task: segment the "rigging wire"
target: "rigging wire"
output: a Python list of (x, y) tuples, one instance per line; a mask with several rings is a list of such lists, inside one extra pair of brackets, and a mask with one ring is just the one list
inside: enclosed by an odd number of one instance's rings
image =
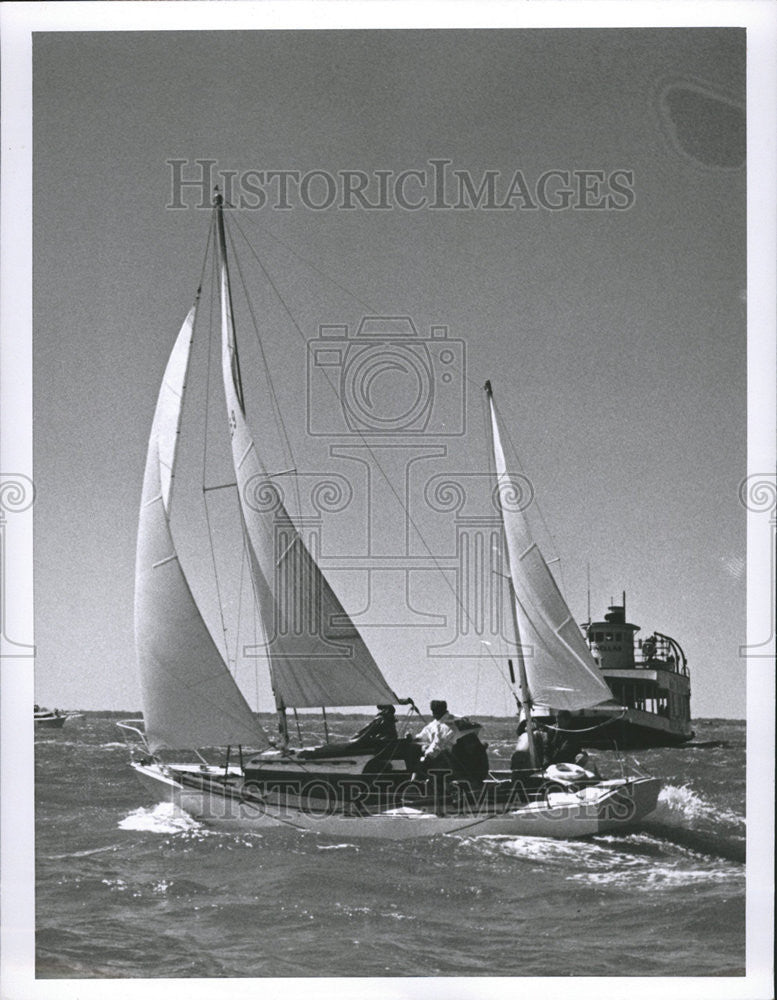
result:
[[(418, 540), (445, 583), (459, 609), (470, 624), (474, 625), (473, 619), (457, 591), (448, 579), (448, 575), (428, 543), (418, 524), (406, 506), (397, 489), (378, 458), (363, 431), (357, 428), (354, 434), (369, 454), (391, 493), (404, 512), (408, 523), (413, 529)], [(240, 225), (230, 217), (230, 223), (235, 225), (266, 278), (268, 283), (280, 302), (302, 341), (306, 343), (305, 336), (290, 307), (269, 274), (265, 266)], [(239, 271), (243, 291), (246, 296), (257, 340), (262, 343), (248, 291), (248, 286), (240, 270)], [(337, 399), (338, 389), (325, 372), (325, 379)], [(368, 308), (364, 303), (342, 286), (338, 286), (360, 304)], [(270, 378), (265, 354), (262, 348), (262, 359), (265, 366), (266, 378)], [(234, 241), (230, 234), (230, 245), (234, 248)], [(500, 674), (505, 682), (509, 683), (500, 670)], [(233, 252), (233, 258), (237, 260), (237, 254)], [(284, 434), (285, 440), (288, 444), (288, 437)], [(489, 650), (489, 655), (493, 659), (493, 655)]]
[[(325, 280), (344, 292), (354, 301), (371, 312), (375, 312), (373, 306), (359, 298), (355, 293), (302, 255), (279, 237), (270, 227), (264, 227), (263, 231), (309, 268), (321, 276)], [(248, 246), (253, 250), (249, 240), (235, 216), (233, 222), (240, 232)], [(231, 204), (227, 207), (234, 209), (235, 205)], [(254, 252), (257, 262), (262, 264)]]
[[(231, 233), (228, 234), (232, 256), (242, 288), (245, 302), (250, 314), (252, 324), (270, 394), (273, 419), (282, 439), (284, 449), (294, 470), (296, 470), (296, 464), (292, 447), (282, 418), (280, 403), (275, 387), (262, 339), (259, 335), (259, 328), (248, 287), (243, 274), (238, 254), (234, 250), (235, 245)], [(300, 335), (304, 340), (304, 334), (293, 318), (291, 313), (272, 279), (257, 256), (258, 262), (269, 284), (281, 302), (297, 328)], [(292, 481), (295, 492), (295, 502), (299, 517), (301, 514), (301, 503), (299, 493), (299, 484), (297, 478), (292, 475)]]

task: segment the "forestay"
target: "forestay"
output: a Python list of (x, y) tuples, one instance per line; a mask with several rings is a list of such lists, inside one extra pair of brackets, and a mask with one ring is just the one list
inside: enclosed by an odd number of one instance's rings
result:
[(138, 531), (135, 597), (135, 630), (146, 738), (150, 750), (244, 744), (251, 746), (264, 746), (267, 739), (234, 681), (199, 612), (177, 554), (170, 529), (169, 516), (178, 435), (196, 310), (192, 308), (177, 338), (165, 371), (156, 407), (147, 454)]
[(543, 556), (531, 535), (528, 522), (522, 510), (508, 502), (513, 482), (508, 471), (503, 448), (499, 422), (492, 394), (487, 387), (496, 476), (519, 634), (532, 703), (573, 711), (602, 703), (612, 697), (593, 660), (581, 632), (570, 611)]
[(396, 703), (398, 699), (385, 680), (372, 655), (300, 536), (261, 460), (245, 416), (243, 392), (234, 325), (221, 204), (217, 205), (217, 243), (221, 312), (223, 376), (236, 479), (249, 556), (254, 591), (263, 626), (274, 694), (278, 707), (355, 706)]

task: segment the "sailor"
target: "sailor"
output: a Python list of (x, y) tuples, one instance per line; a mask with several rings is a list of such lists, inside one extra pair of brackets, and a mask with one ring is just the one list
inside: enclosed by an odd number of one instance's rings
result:
[(394, 705), (377, 705), (378, 715), (350, 738), (349, 743), (367, 743), (391, 741), (398, 741), (398, 736), (396, 727), (395, 710)]
[(458, 718), (448, 712), (447, 703), (441, 700), (434, 700), (429, 704), (433, 719), (419, 734), (419, 740), (425, 745), (420, 764), (427, 771), (431, 764), (436, 769), (450, 771), (455, 779), (468, 781), (472, 784), (481, 784), (488, 774), (488, 760), (485, 746), (477, 736), (481, 726), (465, 718)]
[[(511, 758), (511, 771), (528, 771), (533, 769), (532, 764), (526, 718), (521, 718), (517, 730), (517, 737), (516, 748)], [(545, 731), (535, 723), (533, 727), (533, 740), (538, 767), (542, 767), (546, 761), (548, 750), (548, 737)]]
[(562, 710), (557, 713), (555, 728), (550, 730), (550, 736), (546, 752), (546, 763), (550, 764), (567, 763), (573, 763), (581, 750), (579, 738), (570, 727), (571, 715), (568, 711)]
[(511, 771), (527, 771), (532, 769), (532, 764), (526, 720), (522, 718), (517, 728), (517, 737), (516, 748), (511, 757)]
[(550, 738), (547, 744), (545, 759), (545, 765), (574, 764), (598, 776), (599, 772), (595, 762), (582, 747), (582, 738), (578, 731), (570, 728), (572, 716), (568, 711), (561, 710), (556, 717), (556, 728), (550, 732)]

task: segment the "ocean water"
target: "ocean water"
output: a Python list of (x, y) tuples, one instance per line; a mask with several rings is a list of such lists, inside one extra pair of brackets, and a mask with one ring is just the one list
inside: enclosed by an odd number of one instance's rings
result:
[[(81, 717), (57, 732), (36, 732), (36, 975), (40, 978), (393, 976), (744, 976), (745, 954), (745, 723), (700, 719), (694, 747), (645, 751), (635, 755), (640, 767), (666, 780), (657, 811), (633, 831), (570, 842), (510, 837), (392, 842), (337, 842), (283, 828), (250, 835), (217, 833), (149, 796), (128, 768), (128, 754), (113, 719)], [(492, 758), (510, 758), (513, 720), (486, 720), (485, 728)], [(596, 753), (602, 772), (620, 773), (614, 753)], [(333, 734), (348, 734), (359, 725), (341, 718), (330, 723)]]

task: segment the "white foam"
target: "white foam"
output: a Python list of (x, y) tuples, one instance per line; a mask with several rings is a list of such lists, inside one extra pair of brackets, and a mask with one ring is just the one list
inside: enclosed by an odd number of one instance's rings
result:
[(135, 810), (119, 822), (119, 829), (162, 834), (191, 833), (195, 832), (204, 834), (206, 832), (200, 823), (171, 803), (161, 803), (150, 809), (141, 807)]
[(707, 869), (691, 869), (674, 864), (658, 865), (645, 863), (644, 858), (641, 863), (633, 861), (628, 865), (621, 867), (617, 865), (610, 870), (594, 870), (581, 872), (567, 876), (567, 880), (599, 885), (619, 885), (635, 892), (646, 892), (661, 887), (673, 888), (708, 883), (718, 885), (724, 881), (740, 882), (742, 878), (742, 872), (733, 868), (718, 867)]
[(688, 784), (680, 786), (668, 785), (660, 791), (657, 811), (651, 818), (666, 818), (667, 814), (679, 814), (690, 821), (702, 819), (716, 822), (723, 821), (743, 828), (745, 824), (744, 818), (729, 810), (719, 808), (704, 799), (695, 792)]

